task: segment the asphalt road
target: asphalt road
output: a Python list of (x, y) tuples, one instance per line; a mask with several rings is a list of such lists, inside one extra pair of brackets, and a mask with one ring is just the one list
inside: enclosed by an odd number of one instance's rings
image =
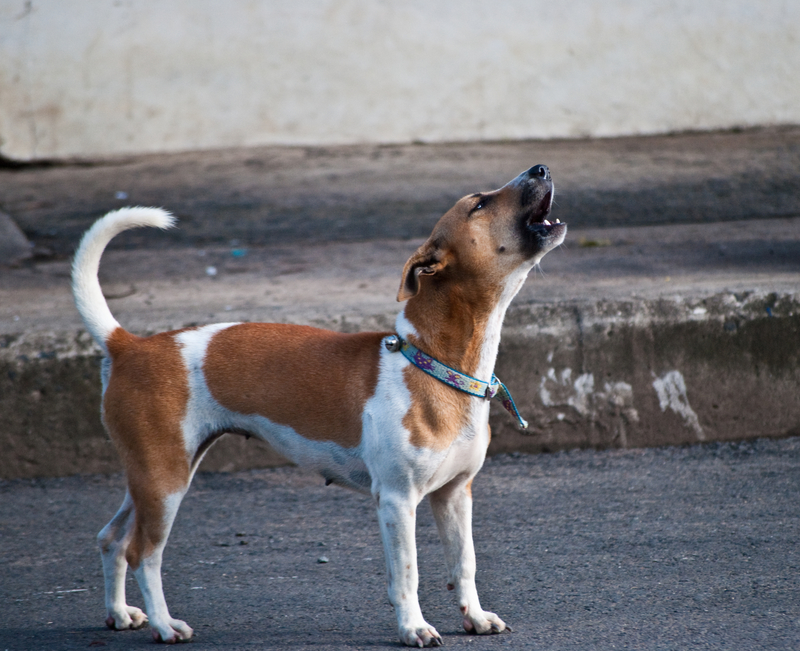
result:
[[(479, 639), (462, 633), (452, 595), (446, 591), (442, 552), (428, 507), (421, 508), (418, 529), (422, 609), (450, 647), (480, 649), (800, 649), (800, 555), (797, 544), (800, 521), (800, 438), (690, 447), (620, 451), (582, 451), (536, 456), (496, 457), (487, 463), (474, 485), (478, 585), (484, 607), (494, 610), (515, 628), (512, 634)], [(375, 513), (370, 498), (325, 485), (320, 478), (292, 467), (228, 474), (199, 474), (181, 509), (165, 557), (165, 591), (174, 616), (186, 619), (197, 631), (192, 649), (397, 649), (394, 618), (385, 593), (385, 575)], [(0, 482), (0, 650), (23, 651), (99, 648), (150, 648), (150, 631), (112, 632), (103, 627), (102, 577), (93, 536), (117, 508), (124, 490), (121, 476), (75, 476), (70, 478)], [(129, 601), (140, 605), (138, 590), (131, 580)]]

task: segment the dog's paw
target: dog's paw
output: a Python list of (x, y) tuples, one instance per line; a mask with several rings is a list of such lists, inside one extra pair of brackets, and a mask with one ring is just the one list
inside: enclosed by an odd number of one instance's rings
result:
[(401, 640), (405, 645), (419, 648), (426, 647), (436, 647), (444, 645), (444, 641), (438, 633), (435, 628), (423, 622), (423, 626), (403, 628), (399, 631)]
[(480, 611), (474, 614), (470, 613), (465, 615), (463, 621), (463, 626), (466, 632), (482, 635), (487, 634), (492, 634), (512, 631), (511, 627), (507, 626), (495, 613), (484, 611)]
[(141, 609), (126, 605), (122, 611), (115, 613), (110, 613), (105, 622), (108, 628), (115, 630), (139, 629), (148, 623), (148, 617)]
[(193, 637), (193, 630), (184, 621), (170, 618), (165, 623), (157, 625), (151, 622), (153, 629), (152, 634), (155, 642), (161, 642), (171, 644), (188, 641)]

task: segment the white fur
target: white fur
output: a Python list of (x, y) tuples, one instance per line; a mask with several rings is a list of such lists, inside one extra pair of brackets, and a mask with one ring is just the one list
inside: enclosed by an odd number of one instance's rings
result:
[(126, 230), (138, 227), (149, 226), (167, 229), (175, 225), (176, 219), (167, 211), (157, 208), (133, 207), (110, 212), (96, 222), (84, 235), (75, 256), (72, 268), (72, 288), (78, 310), (82, 317), (88, 331), (106, 353), (106, 340), (111, 333), (120, 326), (109, 310), (98, 279), (99, 264), (103, 251), (113, 237)]
[[(371, 490), (376, 503), (387, 571), (389, 598), (395, 609), (400, 639), (406, 644), (412, 646), (422, 646), (441, 639), (437, 631), (426, 622), (422, 614), (417, 595), (418, 577), (415, 537), (416, 509), (425, 494), (425, 487), (436, 474), (447, 453), (413, 446), (410, 442), (410, 434), (402, 424), (404, 416), (411, 407), (411, 396), (404, 380), (404, 370), (411, 364), (400, 352), (393, 353), (382, 347), (379, 377), (375, 392), (365, 406), (364, 429), (362, 441), (364, 458), (372, 479)], [(397, 331), (402, 337), (415, 331), (402, 313), (397, 319)]]
[(404, 339), (408, 337), (408, 335), (419, 335), (413, 325), (408, 319), (405, 314), (405, 308), (397, 315), (395, 322), (395, 332)]

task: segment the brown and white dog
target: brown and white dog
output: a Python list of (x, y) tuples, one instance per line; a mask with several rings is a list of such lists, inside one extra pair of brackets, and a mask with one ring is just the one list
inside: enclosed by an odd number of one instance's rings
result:
[[(73, 263), (73, 292), (86, 327), (104, 351), (102, 419), (124, 462), (128, 485), (122, 507), (98, 536), (105, 578), (106, 625), (116, 629), (136, 628), (150, 622), (155, 640), (174, 642), (192, 638), (192, 628), (170, 615), (162, 590), (161, 557), (175, 516), (201, 458), (213, 442), (226, 432), (253, 434), (293, 461), (317, 469), (328, 481), (373, 494), (386, 558), (390, 600), (395, 607), (401, 641), (410, 646), (439, 646), (443, 639), (424, 619), (418, 601), (415, 526), (416, 506), (428, 495), (445, 550), (449, 579), (447, 588), (455, 590), (466, 631), (483, 634), (501, 632), (509, 627), (495, 614), (482, 609), (475, 586), (476, 565), (471, 532), (471, 481), (483, 464), (489, 440), (489, 401), (459, 392), (431, 377), (382, 344), (389, 333), (343, 334), (304, 326), (256, 323), (229, 323), (189, 328), (142, 338), (125, 331), (112, 315), (103, 296), (97, 275), (102, 252), (114, 235), (137, 226), (171, 227), (175, 219), (158, 208), (126, 208), (105, 215), (85, 234)], [(463, 197), (440, 219), (429, 238), (406, 262), (397, 299), (407, 303), (396, 319), (396, 333), (444, 364), (485, 381), (492, 377), (505, 311), (536, 263), (565, 238), (566, 224), (548, 222), (554, 191), (548, 168), (537, 164), (498, 190)], [(126, 604), (125, 578), (128, 565), (133, 569), (148, 613)]]

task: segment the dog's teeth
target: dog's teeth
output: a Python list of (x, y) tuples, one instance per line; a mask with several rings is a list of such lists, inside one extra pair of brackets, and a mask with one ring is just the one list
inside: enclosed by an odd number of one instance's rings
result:
[(560, 220), (561, 219), (556, 219), (555, 223), (559, 224), (560, 222), (561, 224)]
[(546, 219), (544, 221), (543, 219), (543, 224), (548, 226), (552, 224)]

